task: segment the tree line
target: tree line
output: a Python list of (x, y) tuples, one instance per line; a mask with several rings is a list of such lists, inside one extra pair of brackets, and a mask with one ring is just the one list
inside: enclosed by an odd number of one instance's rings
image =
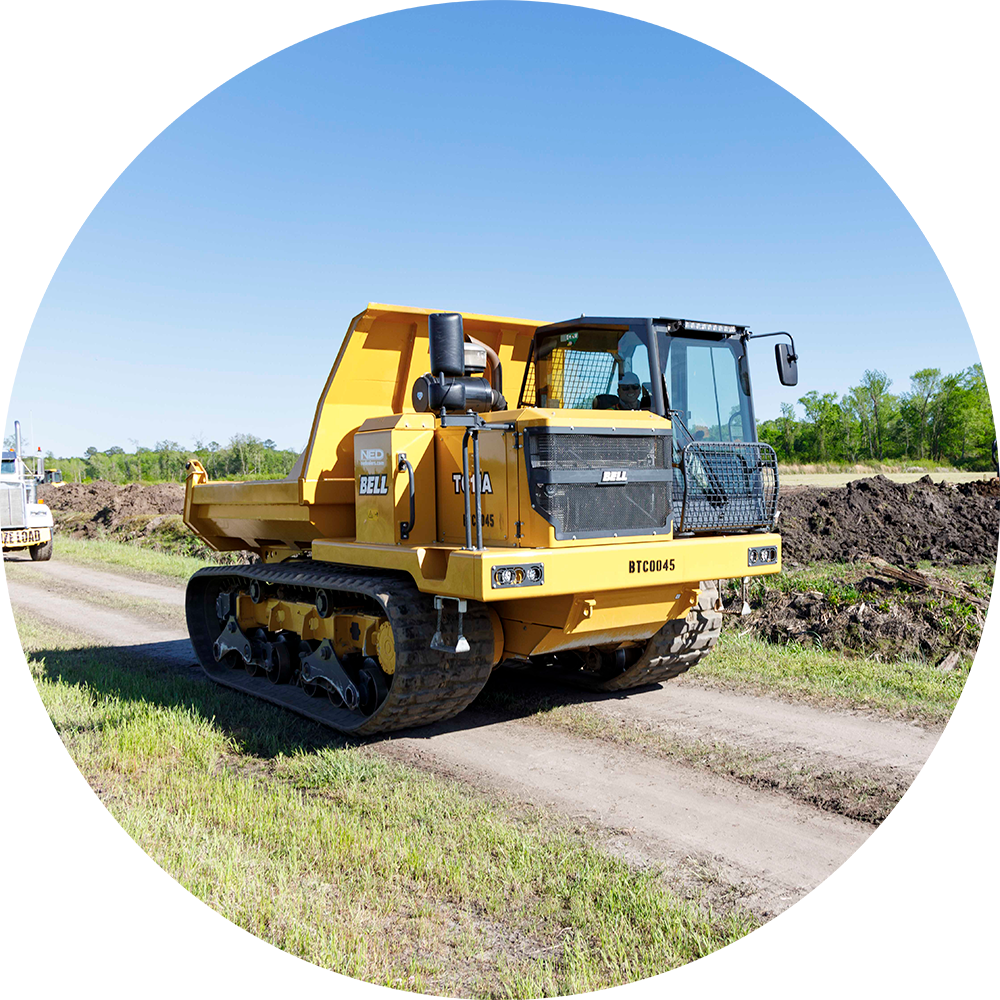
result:
[(50, 452), (46, 459), (48, 467), (61, 469), (65, 481), (81, 482), (102, 479), (113, 483), (183, 481), (187, 476), (186, 466), (192, 457), (199, 459), (211, 479), (245, 480), (283, 478), (288, 474), (298, 456), (298, 452), (278, 449), (271, 439), (262, 440), (250, 434), (236, 434), (225, 447), (214, 441), (208, 442), (196, 441), (194, 449), (186, 450), (173, 440), (158, 441), (153, 448), (143, 447), (133, 439), (131, 452), (117, 445), (100, 451), (95, 447), (86, 448), (83, 457), (55, 458)]
[[(967, 469), (985, 470), (993, 468), (992, 449), (996, 434), (982, 365), (976, 364), (956, 374), (944, 375), (939, 368), (924, 368), (911, 375), (909, 387), (900, 394), (891, 393), (892, 381), (883, 371), (866, 370), (860, 382), (842, 395), (811, 391), (797, 400), (803, 411), (801, 420), (792, 404), (782, 403), (780, 417), (758, 424), (758, 438), (774, 447), (780, 462), (801, 464), (912, 461), (928, 460)], [(150, 449), (131, 439), (131, 452), (117, 445), (102, 451), (90, 446), (81, 457), (55, 458), (50, 451), (46, 457), (49, 468), (60, 468), (66, 481), (106, 480), (117, 483), (185, 480), (187, 462), (194, 456), (201, 461), (211, 479), (245, 480), (282, 478), (289, 473), (299, 453), (277, 449), (272, 440), (238, 433), (224, 447), (216, 442), (196, 441), (193, 450), (184, 450), (176, 441), (162, 440)]]
[(800, 420), (793, 405), (783, 403), (780, 417), (758, 424), (759, 439), (773, 446), (780, 461), (787, 463), (844, 463), (930, 460), (958, 467), (984, 471), (993, 468), (992, 450), (996, 433), (982, 365), (976, 364), (956, 374), (946, 375), (936, 368), (924, 368), (911, 375), (908, 388), (896, 395), (890, 392), (893, 382), (882, 370), (866, 370), (858, 386), (851, 386), (845, 394), (809, 392), (798, 400), (805, 417)]

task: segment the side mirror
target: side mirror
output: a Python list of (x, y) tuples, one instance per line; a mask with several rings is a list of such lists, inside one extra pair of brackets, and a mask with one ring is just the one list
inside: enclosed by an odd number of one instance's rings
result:
[(778, 375), (781, 384), (787, 386), (796, 386), (798, 381), (797, 368), (797, 355), (791, 353), (791, 348), (789, 344), (780, 343), (775, 346), (775, 353)]

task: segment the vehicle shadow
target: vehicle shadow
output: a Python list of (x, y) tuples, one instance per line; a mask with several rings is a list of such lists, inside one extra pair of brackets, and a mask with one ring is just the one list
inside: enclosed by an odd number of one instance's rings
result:
[(36, 650), (28, 658), (44, 663), (44, 676), (69, 684), (85, 686), (96, 695), (168, 708), (184, 708), (219, 727), (248, 754), (265, 758), (323, 749), (372, 744), (403, 737), (425, 739), (450, 732), (465, 731), (520, 719), (560, 706), (627, 697), (635, 692), (592, 693), (525, 670), (497, 670), (472, 705), (456, 717), (431, 725), (360, 738), (347, 736), (285, 708), (211, 681), (202, 670), (187, 638), (164, 642), (113, 646)]

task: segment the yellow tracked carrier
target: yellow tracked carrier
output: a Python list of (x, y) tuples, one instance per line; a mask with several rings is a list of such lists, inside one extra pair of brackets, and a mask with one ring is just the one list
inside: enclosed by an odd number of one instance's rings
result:
[[(259, 558), (251, 564), (203, 569), (188, 584), (187, 615), (194, 647), (209, 676), (345, 731), (364, 734), (423, 724), (455, 715), (471, 702), (497, 665), (536, 667), (599, 690), (619, 690), (661, 682), (688, 669), (712, 648), (722, 625), (715, 580), (779, 572), (782, 548), (776, 532), (777, 468), (773, 450), (757, 442), (745, 345), (754, 335), (744, 327), (672, 319), (585, 317), (556, 324), (373, 304), (352, 321), (318, 404), (307, 447), (286, 480), (214, 484), (197, 461), (189, 464), (184, 521), (217, 550), (248, 550)], [(790, 338), (775, 349), (783, 383), (794, 384), (796, 358)]]

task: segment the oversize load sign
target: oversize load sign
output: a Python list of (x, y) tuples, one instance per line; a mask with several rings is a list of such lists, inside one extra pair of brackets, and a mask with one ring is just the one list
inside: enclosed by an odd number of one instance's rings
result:
[(6, 547), (9, 546), (40, 543), (42, 541), (40, 529), (23, 529), (21, 530), (6, 530), (2, 532), (2, 545)]

